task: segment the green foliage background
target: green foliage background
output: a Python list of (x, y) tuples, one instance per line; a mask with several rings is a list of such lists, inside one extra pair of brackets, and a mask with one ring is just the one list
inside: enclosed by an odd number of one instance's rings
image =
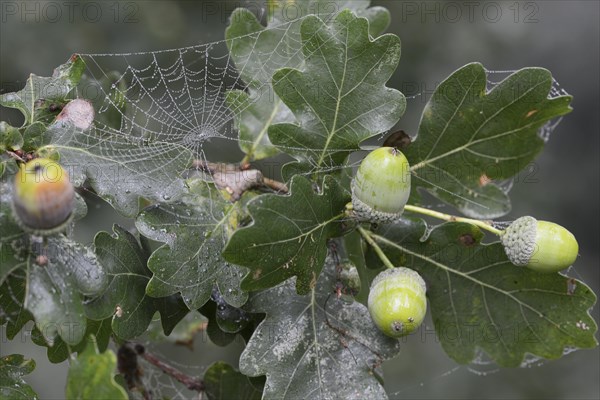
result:
[[(533, 172), (522, 172), (511, 193), (513, 209), (508, 218), (529, 215), (559, 223), (572, 231), (580, 240), (581, 256), (573, 273), (596, 291), (600, 291), (599, 218), (599, 115), (599, 54), (599, 4), (595, 2), (539, 1), (536, 23), (515, 23), (509, 6), (515, 2), (498, 2), (505, 14), (496, 24), (484, 21), (479, 12), (472, 23), (465, 16), (457, 22), (435, 21), (435, 15), (408, 15), (399, 1), (373, 1), (373, 5), (383, 5), (390, 10), (393, 22), (388, 31), (397, 34), (402, 41), (402, 57), (399, 67), (388, 86), (400, 89), (407, 97), (421, 91), (430, 94), (438, 83), (454, 70), (470, 61), (479, 61), (488, 68), (500, 70), (534, 66), (546, 67), (574, 97), (573, 111), (561, 124), (543, 153), (537, 160)], [(71, 24), (66, 17), (55, 23), (10, 18), (0, 24), (0, 78), (2, 93), (19, 89), (30, 72), (47, 76), (74, 51), (90, 53), (161, 49), (209, 42), (222, 39), (227, 25), (225, 9), (230, 11), (241, 2), (222, 2), (223, 15), (206, 15), (206, 2), (188, 1), (121, 2), (136, 4), (138, 23), (114, 23), (112, 15), (106, 15), (97, 23), (87, 23), (77, 15)], [(386, 387), (393, 397), (415, 398), (514, 397), (588, 398), (599, 397), (599, 349), (576, 352), (558, 361), (529, 369), (506, 369), (484, 377), (476, 376), (463, 367), (446, 376), (456, 365), (434, 340), (431, 321), (429, 335), (412, 336), (402, 343), (401, 356), (386, 365)], [(45, 349), (32, 345), (28, 337), (8, 343), (4, 336), (0, 339), (0, 355), (22, 353), (37, 361), (37, 369), (25, 379), (49, 398), (63, 397), (66, 368), (49, 364), (46, 360)], [(99, 203), (78, 226), (78, 240), (89, 244), (98, 230), (112, 231), (112, 221), (119, 222), (120, 217)], [(222, 358), (236, 366), (240, 346), (224, 349), (198, 342), (196, 352), (203, 355), (200, 362), (205, 365)], [(398, 127), (414, 135), (427, 95), (408, 101), (407, 110)], [(17, 113), (2, 109), (0, 119), (20, 126)], [(182, 363), (198, 363), (197, 359), (186, 359), (186, 350), (181, 349), (172, 355)], [(600, 311), (596, 308), (592, 314), (597, 321)], [(427, 6), (433, 9), (436, 3), (430, 1)], [(238, 161), (238, 153), (231, 158)]]

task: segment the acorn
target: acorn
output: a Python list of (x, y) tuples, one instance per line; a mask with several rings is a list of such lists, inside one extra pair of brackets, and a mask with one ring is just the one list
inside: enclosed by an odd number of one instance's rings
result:
[(372, 282), (368, 299), (368, 309), (374, 323), (384, 334), (393, 338), (398, 338), (410, 334), (420, 326), (425, 317), (427, 306), (425, 282), (417, 272), (411, 269), (402, 267), (388, 269), (380, 273)]
[(14, 179), (13, 202), (13, 209), (16, 219), (24, 229), (37, 234), (51, 234), (63, 230), (72, 217), (75, 204), (75, 191), (67, 173), (60, 164), (55, 161), (44, 158), (36, 158), (21, 166)]
[(409, 162), (401, 151), (392, 147), (381, 147), (368, 154), (362, 161), (352, 182), (352, 204), (354, 212), (361, 218), (374, 222), (394, 222), (402, 213), (409, 197), (411, 184)]
[(552, 222), (544, 221), (539, 221), (532, 217), (526, 216), (514, 221), (501, 235), (501, 241), (507, 256), (512, 263), (517, 266), (523, 266), (539, 272), (549, 273), (558, 272), (567, 268), (573, 264), (578, 256), (579, 246), (577, 241), (573, 234), (563, 227)]

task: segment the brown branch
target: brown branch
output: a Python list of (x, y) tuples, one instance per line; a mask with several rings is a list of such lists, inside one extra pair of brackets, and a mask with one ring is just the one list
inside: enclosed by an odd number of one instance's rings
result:
[(17, 151), (19, 152), (7, 150), (6, 153), (11, 157), (21, 162), (26, 162), (26, 161), (22, 156), (25, 154), (21, 151)]
[(263, 180), (264, 185), (276, 191), (281, 193), (286, 194), (289, 192), (287, 185), (281, 182), (268, 178), (264, 177)]
[(136, 343), (135, 348), (137, 354), (156, 367), (168, 375), (184, 385), (190, 390), (199, 392), (203, 392), (205, 388), (204, 382), (191, 377), (184, 373), (160, 360), (152, 354), (147, 352), (143, 346)]
[(197, 159), (193, 161), (192, 166), (195, 169), (210, 173), (211, 173), (216, 169), (218, 164), (205, 161)]
[(286, 194), (289, 190), (284, 183), (265, 177), (260, 170), (234, 164), (214, 163), (201, 160), (194, 160), (192, 166), (196, 169), (211, 174), (215, 183), (219, 189), (222, 189), (229, 193), (233, 202), (239, 200), (245, 191), (256, 188), (266, 187), (277, 192)]

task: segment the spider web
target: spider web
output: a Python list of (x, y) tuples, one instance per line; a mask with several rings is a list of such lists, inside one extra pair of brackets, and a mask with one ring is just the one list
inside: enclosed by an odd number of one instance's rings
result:
[[(173, 50), (155, 52), (105, 55), (81, 55), (86, 62), (89, 73), (97, 80), (104, 78), (110, 79), (105, 65), (122, 73), (118, 79), (114, 80), (107, 93), (102, 89), (103, 104), (99, 110), (100, 114), (114, 107), (122, 112), (121, 125), (116, 128), (97, 123), (95, 129), (105, 134), (124, 136), (133, 141), (138, 141), (141, 148), (146, 143), (163, 143), (167, 145), (180, 145), (189, 149), (198, 156), (203, 143), (211, 137), (229, 137), (232, 132), (233, 112), (224, 103), (224, 91), (234, 87), (240, 83), (233, 66), (227, 54), (219, 54), (218, 49), (223, 50), (224, 41), (213, 44)], [(126, 88), (121, 88), (122, 82)]]
[[(108, 89), (101, 87), (99, 114), (116, 109), (121, 115), (121, 126), (113, 127), (96, 121), (94, 128), (87, 135), (129, 140), (139, 144), (140, 157), (146, 151), (155, 153), (162, 151), (162, 146), (169, 148), (180, 146), (191, 151), (195, 158), (207, 158), (203, 147), (212, 139), (219, 139), (250, 144), (254, 141), (243, 141), (238, 138), (234, 117), (253, 104), (258, 98), (243, 106), (233, 106), (226, 103), (226, 93), (234, 89), (245, 90), (247, 86), (241, 77), (251, 58), (253, 70), (272, 71), (284, 67), (301, 51), (299, 30), (290, 29), (295, 20), (254, 33), (227, 40), (176, 49), (155, 51), (114, 54), (80, 54), (86, 65), (88, 72), (94, 80), (109, 79), (112, 83)], [(256, 41), (275, 32), (285, 36), (287, 41), (295, 42), (294, 46), (278, 46), (267, 54), (259, 49), (253, 49), (244, 56), (237, 55), (238, 64), (242, 68), (237, 68), (228, 49), (228, 41), (232, 48), (236, 41), (252, 39)], [(270, 90), (270, 82), (254, 88), (259, 92)], [(116, 79), (110, 71), (119, 71)], [(148, 143), (161, 146), (147, 147)], [(263, 64), (257, 66), (257, 59)]]

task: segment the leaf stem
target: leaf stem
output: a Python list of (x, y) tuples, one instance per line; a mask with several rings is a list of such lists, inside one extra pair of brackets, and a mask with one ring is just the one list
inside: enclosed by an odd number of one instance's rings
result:
[(458, 222), (463, 222), (471, 224), (477, 226), (482, 229), (486, 230), (498, 236), (502, 235), (503, 231), (495, 228), (491, 225), (491, 221), (486, 221), (454, 216), (433, 210), (425, 208), (412, 205), (405, 205), (404, 209), (414, 213), (418, 213), (436, 218), (447, 221)]
[(269, 126), (270, 126), (277, 115), (281, 102), (277, 97), (275, 100), (276, 102), (272, 111), (268, 119), (265, 123), (263, 127), (255, 139), (249, 151), (245, 155), (240, 164), (243, 170), (250, 166), (251, 161), (253, 161), (255, 153), (263, 138), (268, 131)]
[(366, 242), (370, 245), (387, 268), (394, 269), (395, 267), (389, 259), (385, 254), (379, 245), (375, 242), (371, 236), (373, 233), (359, 226), (357, 229)]
[(252, 150), (250, 150), (244, 157), (240, 162), (241, 169), (247, 169), (250, 165), (252, 154)]

